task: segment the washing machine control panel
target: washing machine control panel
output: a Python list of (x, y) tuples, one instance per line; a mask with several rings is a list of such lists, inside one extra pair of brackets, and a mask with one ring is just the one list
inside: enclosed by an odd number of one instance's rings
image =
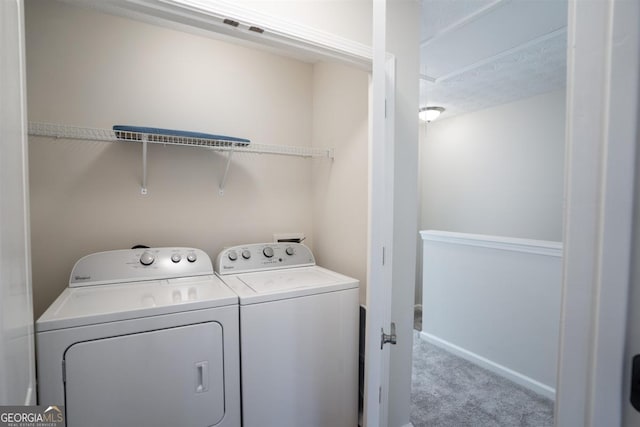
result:
[(78, 260), (73, 268), (68, 286), (73, 287), (121, 283), (133, 281), (156, 280), (206, 275), (213, 275), (213, 268), (209, 256), (201, 250), (193, 248), (174, 247), (164, 248), (147, 248), (107, 251), (88, 255)]
[(276, 269), (315, 265), (315, 259), (310, 249), (304, 245), (299, 243), (263, 243), (237, 246), (226, 248), (218, 254), (215, 263), (215, 272), (221, 275), (243, 273), (255, 271), (273, 270)]

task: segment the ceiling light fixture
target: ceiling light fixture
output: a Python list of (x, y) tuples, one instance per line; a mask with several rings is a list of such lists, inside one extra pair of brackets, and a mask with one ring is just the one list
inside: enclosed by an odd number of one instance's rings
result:
[(419, 110), (419, 119), (426, 122), (430, 122), (436, 119), (441, 113), (445, 111), (445, 108), (441, 107), (424, 107)]

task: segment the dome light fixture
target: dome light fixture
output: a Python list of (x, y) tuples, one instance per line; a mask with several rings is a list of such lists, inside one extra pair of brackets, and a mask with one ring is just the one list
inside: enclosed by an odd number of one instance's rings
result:
[(445, 111), (444, 107), (433, 106), (435, 107), (426, 107), (420, 108), (419, 113), (419, 119), (426, 122), (430, 122), (436, 119), (441, 113)]

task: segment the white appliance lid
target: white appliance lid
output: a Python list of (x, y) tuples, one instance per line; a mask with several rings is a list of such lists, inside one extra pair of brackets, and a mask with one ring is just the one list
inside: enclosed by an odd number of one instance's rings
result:
[(36, 322), (36, 331), (42, 331), (66, 328), (159, 315), (192, 310), (211, 308), (238, 304), (238, 297), (214, 275), (204, 276), (191, 277), (80, 287), (67, 287)]
[(257, 293), (267, 293), (285, 291), (304, 288), (334, 284), (339, 281), (336, 277), (325, 272), (318, 270), (301, 269), (301, 270), (288, 269), (286, 270), (280, 270), (242, 275), (238, 278)]
[(225, 283), (239, 295), (241, 305), (271, 301), (317, 294), (355, 288), (359, 287), (358, 280), (334, 272), (317, 266), (312, 266), (269, 271), (248, 273), (224, 276)]

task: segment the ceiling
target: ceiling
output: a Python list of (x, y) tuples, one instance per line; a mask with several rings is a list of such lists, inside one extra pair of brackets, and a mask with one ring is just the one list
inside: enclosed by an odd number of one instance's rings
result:
[(566, 81), (567, 0), (422, 0), (420, 53), (421, 57), (420, 106), (445, 106), (444, 118), (491, 107), (563, 88)]

